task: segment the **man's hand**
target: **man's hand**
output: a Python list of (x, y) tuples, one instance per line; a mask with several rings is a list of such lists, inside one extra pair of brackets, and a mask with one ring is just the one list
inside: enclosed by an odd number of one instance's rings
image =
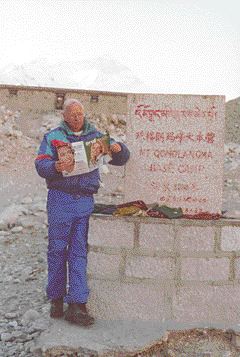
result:
[(115, 144), (110, 145), (110, 149), (112, 153), (113, 152), (116, 153), (121, 151), (121, 147), (120, 144), (115, 143)]
[(55, 163), (55, 167), (58, 172), (68, 171), (71, 170), (72, 166), (72, 162), (64, 161), (56, 161)]

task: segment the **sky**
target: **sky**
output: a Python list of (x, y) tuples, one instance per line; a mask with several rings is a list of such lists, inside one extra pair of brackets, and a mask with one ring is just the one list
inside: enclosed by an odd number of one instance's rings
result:
[(52, 63), (80, 60), (101, 57), (110, 58), (125, 65), (155, 93), (178, 94), (201, 94), (224, 95), (229, 100), (240, 96), (240, 0), (90, 0), (0, 0), (0, 69), (10, 64), (20, 64), (27, 63), (37, 58), (46, 58)]

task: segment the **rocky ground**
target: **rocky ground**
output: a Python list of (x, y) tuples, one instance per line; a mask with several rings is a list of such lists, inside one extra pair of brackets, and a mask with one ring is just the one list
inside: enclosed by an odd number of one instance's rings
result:
[(35, 197), (34, 202), (28, 195), (20, 205), (13, 204), (6, 209), (1, 216), (0, 233), (1, 268), (0, 317), (0, 333), (2, 343), (0, 349), (0, 356), (32, 356), (31, 348), (33, 339), (43, 330), (47, 328), (48, 324), (48, 305), (45, 297), (43, 293), (46, 280), (46, 268), (47, 226), (45, 208), (45, 204), (40, 197)]
[(224, 173), (224, 178), (223, 201), (223, 210), (226, 210), (225, 216), (230, 217), (236, 218), (240, 218), (240, 144), (230, 142), (230, 143), (225, 144), (225, 150)]
[[(42, 119), (38, 128), (30, 133), (27, 126), (22, 125), (20, 113), (11, 111), (1, 106), (0, 111), (0, 148), (1, 152), (0, 159), (0, 193), (1, 197), (0, 208), (0, 250), (1, 254), (0, 265), (1, 270), (0, 283), (0, 357), (15, 356), (32, 357), (36, 348), (35, 342), (40, 333), (50, 327), (52, 323), (48, 316), (49, 306), (44, 292), (46, 283), (47, 273), (46, 257), (47, 243), (46, 188), (43, 180), (36, 175), (33, 162), (40, 139), (43, 133), (55, 126), (60, 119), (59, 115), (54, 113), (46, 115)], [(224, 202), (223, 209), (227, 211), (224, 215), (240, 219), (240, 144), (229, 143), (225, 145), (224, 182)], [(123, 181), (122, 177), (124, 173), (122, 168), (114, 168), (105, 179), (106, 183), (105, 188), (101, 188), (96, 200), (101, 202), (116, 203), (121, 199)], [(111, 136), (120, 137), (125, 142), (125, 116), (115, 116), (109, 117), (102, 115), (91, 118), (101, 130), (109, 129)], [(240, 354), (226, 354), (223, 356), (240, 356)], [(180, 354), (167, 354), (173, 356), (180, 357)], [(155, 356), (162, 356), (160, 352)]]

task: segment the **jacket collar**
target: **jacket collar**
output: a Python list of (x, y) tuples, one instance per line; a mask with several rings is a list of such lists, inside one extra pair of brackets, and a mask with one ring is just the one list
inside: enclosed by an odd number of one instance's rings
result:
[[(84, 120), (84, 124), (82, 129), (82, 133), (81, 136), (83, 135), (87, 135), (96, 131), (96, 129), (94, 125), (90, 123), (85, 119)], [(60, 127), (65, 131), (67, 135), (74, 135), (74, 132), (72, 131), (71, 130), (67, 124), (63, 119), (60, 124)]]

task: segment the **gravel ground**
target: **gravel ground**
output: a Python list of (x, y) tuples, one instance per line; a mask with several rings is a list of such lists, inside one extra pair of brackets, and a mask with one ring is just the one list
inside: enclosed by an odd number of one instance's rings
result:
[(12, 205), (12, 210), (8, 210), (8, 218), (12, 218), (12, 223), (6, 226), (2, 223), (0, 234), (1, 267), (0, 290), (0, 336), (1, 340), (0, 351), (0, 356), (32, 356), (31, 348), (33, 345), (33, 341), (39, 334), (39, 333), (47, 328), (49, 323), (48, 313), (49, 307), (44, 291), (47, 276), (46, 265), (47, 233), (46, 218), (46, 214), (43, 210), (44, 206), (44, 202), (38, 197), (31, 203), (29, 198), (24, 201), (31, 204)]

